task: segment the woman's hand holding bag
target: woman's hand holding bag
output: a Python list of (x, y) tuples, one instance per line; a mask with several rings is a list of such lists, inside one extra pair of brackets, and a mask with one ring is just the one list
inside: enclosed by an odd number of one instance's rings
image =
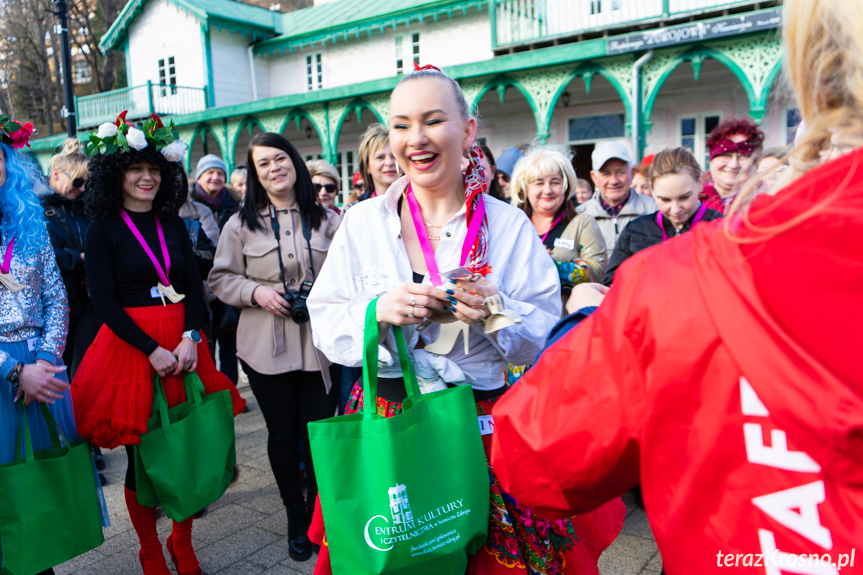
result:
[(474, 554), (485, 542), (488, 527), (489, 477), (471, 387), (461, 386), (425, 395), (421, 394), (409, 359), (401, 326), (393, 327), (407, 394), (402, 413), (386, 419), (377, 413), (377, 382), (379, 327), (376, 300), (370, 303), (366, 313), (363, 381), (363, 412), (309, 423), (309, 433), (333, 572), (372, 575), (388, 573), (410, 573), (414, 575), (435, 575), (465, 572), (468, 554)]

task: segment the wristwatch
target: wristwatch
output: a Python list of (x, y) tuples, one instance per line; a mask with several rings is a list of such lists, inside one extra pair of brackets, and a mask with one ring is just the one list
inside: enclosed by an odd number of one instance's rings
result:
[(189, 330), (182, 333), (182, 338), (188, 338), (192, 340), (196, 344), (201, 342), (201, 336), (199, 330)]
[(12, 369), (6, 379), (11, 383), (13, 387), (17, 387), (19, 383), (20, 375), (23, 369), (23, 363), (19, 362)]

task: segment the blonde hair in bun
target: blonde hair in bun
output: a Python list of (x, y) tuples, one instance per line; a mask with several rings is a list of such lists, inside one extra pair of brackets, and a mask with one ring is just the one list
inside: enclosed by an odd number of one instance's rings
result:
[(52, 157), (49, 162), (49, 169), (52, 173), (55, 170), (67, 172), (72, 179), (80, 177), (87, 171), (88, 163), (88, 158), (81, 150), (81, 142), (75, 138), (67, 138), (64, 143), (64, 147), (62, 151)]

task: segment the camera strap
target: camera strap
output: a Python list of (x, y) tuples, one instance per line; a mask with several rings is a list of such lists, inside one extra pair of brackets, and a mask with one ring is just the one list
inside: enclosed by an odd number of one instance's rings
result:
[[(268, 203), (268, 211), (274, 236), (277, 242), (277, 253), (280, 271), (280, 276), (286, 294), (288, 290), (281, 250), (280, 239), (280, 227), (277, 215), (277, 211), (272, 203)], [(302, 229), (304, 238), (306, 241), (309, 254), (309, 266), (311, 270), (313, 282), (316, 278), (313, 261), (310, 241), (311, 237), (311, 226), (309, 220), (305, 215), (301, 214)]]

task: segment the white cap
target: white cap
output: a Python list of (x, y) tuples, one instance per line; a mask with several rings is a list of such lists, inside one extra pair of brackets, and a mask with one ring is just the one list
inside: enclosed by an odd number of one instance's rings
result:
[(600, 170), (610, 159), (619, 159), (632, 166), (633, 162), (627, 146), (622, 143), (615, 141), (607, 141), (598, 145), (592, 153), (592, 169), (596, 171)]

